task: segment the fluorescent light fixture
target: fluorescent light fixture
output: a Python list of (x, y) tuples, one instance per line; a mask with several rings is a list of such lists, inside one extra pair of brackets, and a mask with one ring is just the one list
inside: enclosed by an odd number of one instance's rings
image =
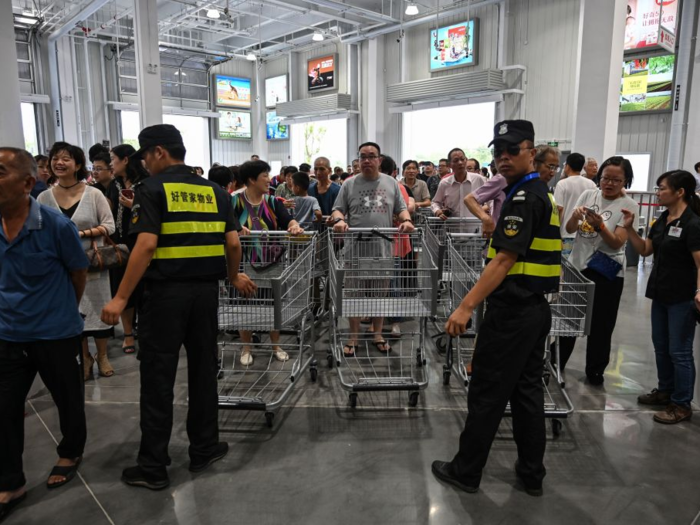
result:
[(30, 17), (34, 17), (34, 13), (33, 11), (29, 9), (25, 9), (22, 13), (22, 16)]
[(206, 15), (208, 18), (215, 19), (219, 19), (220, 17), (220, 12), (216, 9), (208, 9)]
[(23, 16), (14, 16), (14, 21), (21, 24), (31, 25), (35, 25), (38, 21), (38, 19), (36, 18), (31, 18)]
[(246, 54), (246, 59), (249, 61), (256, 61), (257, 59), (256, 55), (252, 52), (248, 52), (247, 56)]
[(324, 40), (324, 35), (319, 31), (315, 31), (312, 38), (313, 41), (319, 42)]
[(414, 16), (419, 14), (418, 6), (414, 3), (409, 2), (407, 6), (405, 12), (405, 14), (410, 16)]

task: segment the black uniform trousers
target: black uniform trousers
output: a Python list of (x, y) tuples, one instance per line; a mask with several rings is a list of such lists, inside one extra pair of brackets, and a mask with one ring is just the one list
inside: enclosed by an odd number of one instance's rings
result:
[[(587, 278), (595, 283), (595, 289), (592, 312), (590, 333), (587, 339), (586, 360), (585, 372), (587, 376), (602, 375), (610, 361), (611, 347), (611, 341), (616, 323), (620, 301), (624, 286), (624, 279), (618, 277), (611, 281), (595, 271), (587, 268), (580, 272)], [(574, 349), (576, 337), (561, 337), (560, 342), (560, 368), (564, 369)]]
[(142, 438), (137, 463), (149, 476), (162, 479), (167, 477), (166, 466), (171, 463), (168, 451), (173, 422), (174, 387), (181, 346), (185, 347), (188, 363), (188, 386), (189, 402), (186, 429), (190, 441), (189, 454), (191, 461), (202, 461), (212, 455), (218, 442), (217, 339), (218, 281), (205, 281), (169, 282), (148, 280), (140, 305), (140, 328), (139, 332), (141, 389), (140, 400)]
[(546, 473), (543, 463), (545, 448), (544, 398), (542, 381), (545, 345), (551, 325), (551, 313), (549, 305), (543, 296), (535, 296), (530, 302), (507, 304), (490, 300), (479, 334), (473, 360), (473, 373), (468, 392), (468, 415), (460, 440), (459, 450), (452, 462), (454, 472), (461, 481), (470, 486), (479, 486), (483, 470), (508, 401), (511, 405), (514, 434), (518, 452), (520, 474), (527, 484), (534, 486), (540, 485)]
[(82, 456), (87, 436), (84, 399), (84, 383), (82, 367), (82, 351), (81, 336), (66, 339), (20, 343), (0, 341), (0, 491), (13, 491), (25, 485), (26, 481), (23, 470), (25, 407), (26, 398), (38, 372), (54, 401), (58, 410), (62, 438), (57, 448), (59, 458), (72, 459)]

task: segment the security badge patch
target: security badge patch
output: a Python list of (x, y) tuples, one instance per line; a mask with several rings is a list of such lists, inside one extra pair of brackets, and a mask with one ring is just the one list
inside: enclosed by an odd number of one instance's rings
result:
[(504, 232), (507, 237), (514, 237), (520, 233), (523, 222), (523, 218), (518, 216), (506, 216), (504, 219)]
[(499, 137), (508, 133), (508, 125), (504, 123), (504, 124), (501, 125), (499, 129)]
[(137, 204), (132, 207), (131, 218), (131, 220), (132, 224), (136, 224), (139, 220), (140, 216), (140, 206), (141, 205)]

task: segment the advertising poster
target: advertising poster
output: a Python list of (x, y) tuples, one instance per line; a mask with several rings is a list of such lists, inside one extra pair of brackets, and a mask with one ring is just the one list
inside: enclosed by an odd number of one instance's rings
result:
[(330, 55), (322, 57), (315, 58), (308, 61), (307, 66), (308, 92), (334, 89), (336, 86), (335, 82), (336, 72), (336, 64), (337, 60), (335, 55)]
[(220, 116), (218, 120), (218, 139), (252, 139), (251, 113), (224, 109), (218, 110)]
[(673, 85), (674, 55), (668, 55), (659, 57), (630, 60), (623, 63), (620, 102), (620, 113), (644, 111), (670, 110)]
[(276, 112), (272, 111), (266, 113), (266, 118), (267, 140), (285, 140), (289, 139), (289, 126), (285, 124), (281, 124), (281, 118), (277, 116)]
[(628, 0), (624, 50), (644, 49), (658, 45), (659, 32), (660, 24), (675, 35), (678, 16), (678, 8), (679, 0)]
[(458, 67), (476, 65), (475, 42), (475, 19), (466, 22), (431, 30), (430, 43), (430, 68), (431, 72)]
[(221, 106), (241, 108), (251, 108), (251, 81), (250, 79), (219, 75), (215, 75), (216, 91), (216, 105)]
[(266, 107), (276, 107), (277, 104), (288, 102), (288, 97), (287, 74), (275, 77), (267, 78), (265, 81)]

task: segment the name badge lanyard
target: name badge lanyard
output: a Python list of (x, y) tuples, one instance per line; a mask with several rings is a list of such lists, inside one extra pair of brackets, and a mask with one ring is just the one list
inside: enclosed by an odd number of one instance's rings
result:
[(533, 172), (519, 180), (510, 190), (506, 197), (506, 201), (509, 201), (511, 198), (520, 187), (526, 183), (532, 180), (539, 178), (539, 172)]

